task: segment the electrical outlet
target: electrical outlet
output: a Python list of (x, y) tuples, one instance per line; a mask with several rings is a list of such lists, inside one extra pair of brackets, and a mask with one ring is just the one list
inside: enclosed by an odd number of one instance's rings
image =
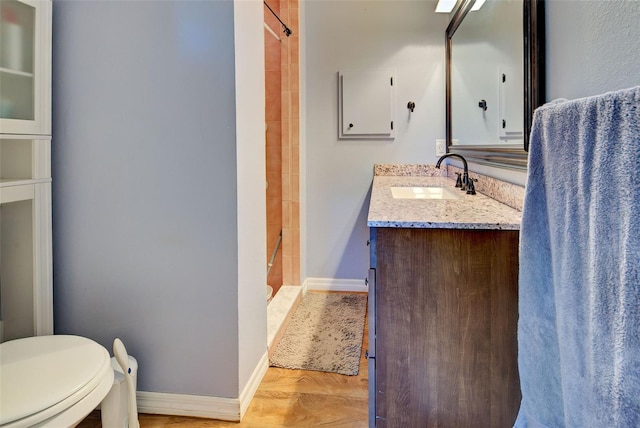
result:
[(437, 139), (436, 142), (436, 155), (439, 156), (446, 154), (446, 143), (445, 139)]

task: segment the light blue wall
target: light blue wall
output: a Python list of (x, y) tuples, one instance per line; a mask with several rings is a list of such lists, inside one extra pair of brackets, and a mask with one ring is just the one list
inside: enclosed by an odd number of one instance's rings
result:
[(640, 2), (633, 0), (600, 1), (580, 0), (547, 0), (546, 6), (547, 44), (547, 100), (562, 98), (572, 99), (600, 94), (609, 91), (640, 85), (640, 6)]
[[(60, 0), (54, 1), (53, 138), (55, 332), (80, 334), (94, 338), (109, 348), (114, 337), (120, 336), (140, 362), (139, 384), (140, 390), (238, 397), (239, 312), (247, 312), (254, 303), (239, 311), (238, 302), (248, 297), (238, 298), (238, 251), (236, 139), (233, 2), (229, 1), (203, 2), (86, 2)], [(435, 163), (435, 139), (444, 137), (444, 31), (448, 17), (432, 14), (435, 2), (396, 1), (342, 2), (317, 0), (303, 5), (304, 113), (306, 120), (303, 172), (305, 277), (364, 278), (367, 269), (366, 214), (373, 163)], [(575, 98), (640, 84), (639, 3), (635, 1), (587, 1), (547, 0), (547, 98)], [(395, 68), (397, 79), (397, 139), (393, 142), (343, 142), (336, 139), (337, 103), (336, 71), (361, 67)], [(523, 174), (490, 169), (486, 172), (519, 183)], [(412, 99), (418, 106), (410, 117), (405, 106)], [(253, 329), (250, 323), (242, 327), (247, 333)], [(245, 337), (241, 349), (252, 341)]]
[[(590, 96), (625, 88), (640, 85), (640, 6), (640, 2), (635, 0), (546, 0), (546, 97), (547, 101), (559, 98), (572, 99)], [(475, 168), (478, 170), (512, 182), (525, 185), (526, 175), (522, 173), (491, 168)]]
[[(444, 137), (444, 33), (449, 17), (445, 14), (435, 14), (435, 1), (319, 1), (304, 2), (304, 42), (304, 104), (305, 162), (302, 168), (306, 175), (304, 188), (306, 240), (302, 251), (306, 256), (306, 277), (318, 278), (365, 279), (368, 267), (368, 231), (366, 220), (374, 163), (436, 163), (435, 140)], [(394, 70), (395, 101), (394, 105), (396, 138), (392, 140), (337, 140), (338, 105), (337, 72), (352, 69), (379, 70)], [(411, 115), (406, 105), (410, 100), (416, 103), (416, 110)]]
[(89, 336), (110, 349), (114, 337), (121, 337), (139, 363), (139, 390), (230, 397), (239, 397), (238, 370), (238, 275), (236, 131), (234, 78), (234, 6), (232, 1), (58, 1), (54, 1), (53, 68), (53, 197), (55, 332)]
[[(363, 244), (367, 237), (366, 220), (368, 193), (373, 163), (435, 163), (434, 140), (444, 136), (444, 30), (447, 24), (432, 13), (435, 4), (430, 2), (404, 2), (367, 1), (353, 2), (315, 1), (307, 3), (305, 16), (306, 94), (306, 188), (306, 277), (364, 278), (368, 264), (367, 249)], [(547, 99), (581, 97), (640, 84), (640, 2), (632, 0), (599, 1), (585, 0), (546, 0)], [(342, 67), (369, 67), (396, 67), (399, 85), (408, 85), (397, 100), (399, 120), (406, 119), (406, 110), (401, 109), (411, 97), (417, 104), (416, 113), (402, 123), (394, 142), (344, 142), (336, 139), (337, 103), (336, 73)], [(470, 169), (524, 186), (527, 173), (471, 164)], [(405, 62), (407, 52), (413, 52), (412, 62)]]
[(266, 288), (266, 210), (265, 185), (266, 169), (265, 102), (264, 5), (260, 0), (249, 1), (234, 1), (235, 91), (237, 173), (238, 251), (238, 318), (239, 380), (241, 396), (249, 398), (248, 388), (260, 380), (258, 376), (266, 371), (267, 357), (266, 353), (267, 321)]

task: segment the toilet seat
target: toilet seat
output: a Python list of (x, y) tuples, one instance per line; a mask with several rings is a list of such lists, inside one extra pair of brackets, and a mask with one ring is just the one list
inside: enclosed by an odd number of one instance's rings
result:
[(6, 342), (0, 345), (0, 420), (0, 428), (26, 426), (74, 426), (96, 407), (109, 391), (113, 382), (113, 372), (108, 351), (96, 342), (86, 338), (75, 336), (54, 335), (33, 337)]

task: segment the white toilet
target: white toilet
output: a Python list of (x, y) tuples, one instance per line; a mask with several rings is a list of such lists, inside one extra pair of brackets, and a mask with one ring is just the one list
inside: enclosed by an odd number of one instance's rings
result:
[(73, 427), (85, 418), (103, 399), (112, 387), (114, 376), (109, 353), (104, 347), (89, 339), (76, 336), (52, 335), (13, 340), (0, 344), (0, 427), (25, 427), (38, 426), (61, 427)]

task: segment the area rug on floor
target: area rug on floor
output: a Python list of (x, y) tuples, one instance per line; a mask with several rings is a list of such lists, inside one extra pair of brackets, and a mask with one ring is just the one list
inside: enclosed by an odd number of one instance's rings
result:
[(357, 375), (359, 371), (360, 357), (362, 348), (367, 299), (367, 295), (363, 293), (317, 293), (309, 292), (305, 296), (290, 320), (281, 339), (270, 357), (270, 366), (285, 368), (333, 372), (345, 375)]

